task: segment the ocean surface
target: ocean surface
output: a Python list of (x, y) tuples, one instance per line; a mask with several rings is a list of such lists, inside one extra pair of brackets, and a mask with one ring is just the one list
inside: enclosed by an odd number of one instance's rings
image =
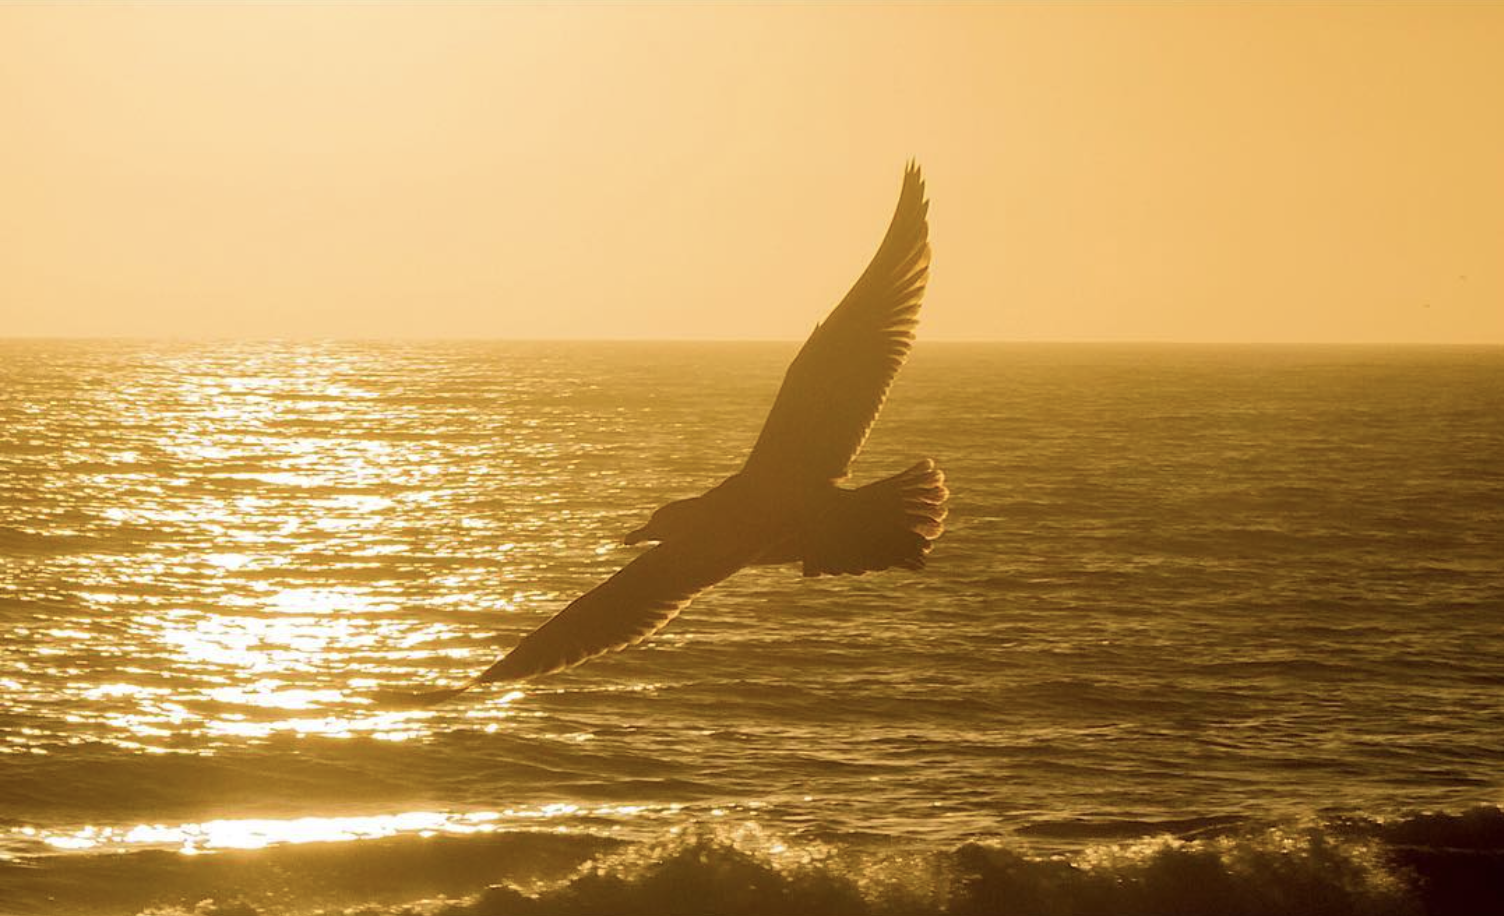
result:
[(855, 470), (860, 484), (933, 456), (949, 475), (953, 513), (925, 571), (803, 580), (795, 568), (750, 569), (706, 594), (651, 643), (526, 686), (486, 688), (430, 710), (377, 708), (374, 691), (455, 685), (636, 554), (619, 541), (658, 505), (708, 489), (744, 460), (796, 344), (0, 342), (0, 914), (364, 914), (661, 913), (1326, 914), (1504, 914), (1504, 349), (919, 344)]

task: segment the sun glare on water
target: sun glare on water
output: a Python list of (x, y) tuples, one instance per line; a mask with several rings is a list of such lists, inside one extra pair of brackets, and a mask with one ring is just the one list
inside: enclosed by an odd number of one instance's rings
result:
[(257, 849), (280, 844), (322, 843), (377, 839), (402, 835), (422, 836), (459, 835), (541, 828), (568, 833), (571, 819), (582, 817), (624, 819), (678, 814), (682, 806), (601, 805), (587, 808), (573, 803), (557, 802), (528, 808), (464, 812), (411, 811), (381, 815), (279, 819), (221, 819), (186, 824), (141, 824), (125, 827), (82, 826), (67, 832), (42, 833), (30, 827), (10, 831), (14, 840), (42, 843), (53, 849), (75, 851), (87, 850), (170, 849), (189, 854), (238, 849)]
[(56, 498), (79, 517), (69, 536), (98, 547), (53, 563), (71, 578), (72, 600), (87, 602), (92, 612), (59, 615), (67, 624), (16, 627), (20, 671), (46, 671), (49, 693), (32, 701), (69, 704), (68, 732), (9, 745), (42, 755), (92, 740), (155, 753), (214, 754), (239, 742), (268, 740), (280, 735), (406, 741), (426, 735), (435, 716), (491, 728), (508, 717), (518, 692), (477, 697), (463, 712), (379, 709), (370, 696), (380, 687), (420, 687), (459, 678), (496, 652), (495, 627), (506, 613), (555, 595), (536, 588), (535, 571), (512, 537), (500, 538), (494, 509), (453, 504), (455, 491), (507, 493), (509, 458), (499, 449), (493, 463), (475, 458), (523, 438), (503, 410), (485, 421), (499, 428), (442, 446), (434, 441), (433, 410), (411, 407), (426, 396), (395, 382), (378, 391), (369, 379), (393, 370), (379, 359), (358, 358), (337, 345), (182, 347), (168, 344), (152, 355), (153, 370), (99, 392), (120, 430), (106, 449), (60, 452), (58, 463), (85, 470), (65, 495), (43, 478), (38, 502)]

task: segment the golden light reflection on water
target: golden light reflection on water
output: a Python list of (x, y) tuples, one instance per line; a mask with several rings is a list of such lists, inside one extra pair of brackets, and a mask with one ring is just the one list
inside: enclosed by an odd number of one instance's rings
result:
[(391, 814), (326, 817), (218, 819), (195, 823), (118, 826), (87, 825), (64, 831), (47, 831), (28, 826), (9, 830), (12, 843), (40, 843), (55, 850), (96, 851), (154, 848), (193, 854), (223, 850), (256, 849), (285, 844), (345, 842), (408, 835), (424, 837), (442, 835), (464, 835), (522, 829), (548, 829), (558, 832), (569, 832), (578, 818), (611, 819), (619, 827), (636, 819), (650, 820), (680, 815), (685, 806), (677, 804), (651, 806), (628, 804), (585, 806), (565, 801), (529, 807), (465, 812), (409, 811)]
[(425, 733), (423, 725), (428, 715), (421, 711), (410, 711), (357, 716), (294, 717), (268, 721), (245, 721), (229, 715), (209, 720), (205, 725), (205, 732), (211, 736), (265, 738), (281, 732), (302, 735), (316, 735), (335, 738), (347, 738), (364, 735), (377, 740), (404, 741), (419, 737)]
[[(466, 657), (473, 650), (467, 645), (444, 645), (461, 639), (460, 629), (444, 623), (418, 623), (388, 614), (397, 605), (358, 588), (303, 587), (264, 592), (261, 598), (220, 603), (249, 605), (253, 613), (174, 610), (138, 617), (130, 626), (167, 654), (160, 666), (171, 672), (169, 684), (191, 677), (195, 684), (175, 686), (147, 685), (124, 679), (77, 684), (75, 696), (84, 701), (68, 720), (76, 724), (95, 723), (105, 727), (104, 742), (150, 752), (212, 753), (222, 743), (267, 739), (277, 735), (406, 741), (427, 735), (432, 719), (448, 713), (428, 709), (390, 710), (377, 708), (367, 693), (390, 681), (391, 673), (435, 657)], [(509, 706), (525, 694), (516, 691), (487, 698), (460, 716), (490, 731), (511, 714)], [(89, 634), (60, 629), (47, 635), (58, 641), (89, 639)], [(352, 657), (363, 663), (352, 672), (347, 666)], [(242, 555), (229, 555), (225, 565), (235, 565)]]
[[(128, 383), (100, 389), (108, 419), (63, 431), (56, 455), (37, 458), (38, 501), (57, 508), (56, 517), (3, 522), (60, 538), (27, 572), (29, 594), (48, 597), (10, 633), (13, 702), (27, 724), (0, 735), (0, 754), (24, 755), (95, 781), (97, 808), (60, 804), (55, 822), (0, 826), (0, 859), (9, 852), (171, 850), (188, 853), (399, 836), (534, 830), (617, 829), (675, 813), (679, 806), (579, 805), (562, 793), (516, 795), (516, 809), (432, 811), (389, 774), (414, 760), (455, 754), (469, 771), (514, 769), (523, 781), (564, 754), (608, 761), (621, 752), (596, 738), (601, 719), (522, 708), (527, 695), (568, 707), (571, 692), (657, 689), (646, 683), (486, 692), (442, 708), (391, 710), (372, 702), (375, 691), (452, 683), (474, 672), (527, 627), (614, 563), (619, 533), (629, 528), (612, 507), (576, 504), (558, 481), (610, 429), (547, 410), (519, 425), (504, 398), (482, 411), (447, 406), (449, 380), (425, 395), (421, 372), (404, 371), (379, 392), (337, 381), (350, 368), (336, 352), (291, 359), (287, 349), (207, 355), (155, 354)], [(298, 777), (265, 794), (261, 768), (290, 762)], [(463, 803), (484, 807), (509, 794), (489, 791)], [(363, 378), (387, 371), (378, 360), (357, 366)], [(588, 558), (561, 574), (558, 556)]]

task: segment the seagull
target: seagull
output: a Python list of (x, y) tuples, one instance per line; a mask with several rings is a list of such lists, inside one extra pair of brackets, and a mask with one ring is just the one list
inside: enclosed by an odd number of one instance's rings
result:
[(823, 323), (818, 324), (789, 367), (764, 426), (743, 468), (701, 496), (669, 502), (623, 539), (626, 545), (657, 542), (600, 585), (580, 596), (524, 638), (486, 670), (458, 687), (416, 693), (382, 692), (377, 702), (419, 706), (446, 700), (484, 683), (523, 681), (555, 673), (646, 640), (673, 620), (698, 594), (750, 565), (801, 564), (803, 576), (856, 575), (893, 568), (922, 569), (933, 542), (942, 534), (948, 493), (942, 472), (929, 457), (893, 476), (858, 488), (841, 487), (913, 345), (930, 263), (925, 188), (919, 167), (911, 162), (906, 169), (895, 214), (873, 261)]

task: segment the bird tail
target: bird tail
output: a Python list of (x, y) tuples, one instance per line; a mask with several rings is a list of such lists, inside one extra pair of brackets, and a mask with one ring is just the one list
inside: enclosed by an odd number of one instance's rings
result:
[(842, 499), (816, 520), (804, 536), (803, 573), (806, 577), (827, 574), (860, 574), (897, 566), (917, 570), (923, 568), (933, 541), (942, 534), (948, 496), (943, 472), (928, 458), (899, 474), (855, 490), (841, 490)]

